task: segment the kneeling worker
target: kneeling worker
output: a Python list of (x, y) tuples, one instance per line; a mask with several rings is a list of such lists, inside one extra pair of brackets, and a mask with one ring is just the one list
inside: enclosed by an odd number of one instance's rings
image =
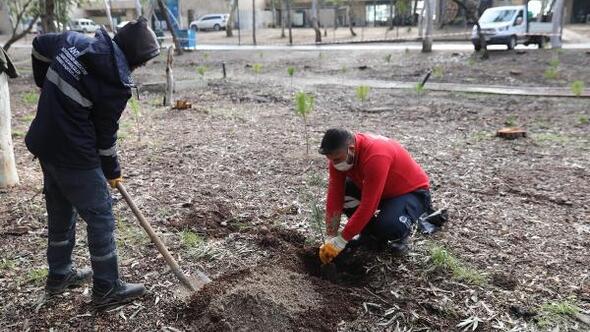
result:
[[(413, 223), (424, 213), (432, 211), (429, 190), (429, 179), (426, 173), (399, 142), (385, 137), (362, 133), (353, 133), (345, 129), (330, 129), (325, 133), (318, 153), (326, 156), (329, 161), (329, 179), (326, 209), (326, 231), (328, 239), (321, 247), (319, 252), (322, 263), (329, 263), (347, 246), (365, 245), (383, 247), (387, 246), (396, 253), (405, 253), (407, 249), (407, 240), (410, 235)], [(348, 216), (349, 220), (340, 234), (338, 233), (342, 211)]]

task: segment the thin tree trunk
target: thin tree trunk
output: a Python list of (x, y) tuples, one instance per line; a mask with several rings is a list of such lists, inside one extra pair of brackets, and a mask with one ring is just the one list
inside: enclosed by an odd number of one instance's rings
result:
[(424, 19), (425, 7), (427, 6), (423, 6), (420, 13), (418, 17), (418, 34), (420, 38), (424, 38)]
[(286, 10), (286, 1), (288, 0), (282, 0), (281, 3), (281, 38), (286, 38), (285, 30)]
[(252, 0), (252, 31), (253, 45), (256, 45), (256, 11), (255, 0)]
[(230, 5), (228, 21), (226, 27), (226, 37), (233, 37), (234, 19), (237, 6), (239, 0), (230, 0)]
[(272, 28), (275, 28), (276, 26), (276, 21), (277, 17), (276, 8), (275, 0), (270, 0), (271, 4), (271, 8), (272, 18), (273, 25)]
[(56, 32), (55, 19), (55, 5), (54, 0), (45, 0), (44, 2), (45, 6), (44, 15), (42, 19), (42, 23), (44, 31), (44, 33), (52, 32)]
[(114, 32), (116, 31), (113, 22), (111, 14), (111, 9), (108, 0), (104, 0), (105, 8), (111, 31)]
[(8, 76), (4, 73), (0, 73), (0, 188), (16, 185), (19, 183), (14, 154), (11, 132), (11, 114), (8, 81)]
[(289, 45), (293, 45), (292, 27), (291, 10), (291, 0), (286, 0), (287, 2), (287, 20), (289, 39)]
[(180, 41), (177, 35), (177, 31), (175, 30), (170, 17), (167, 6), (164, 4), (163, 0), (157, 0), (160, 11), (164, 17), (168, 28), (171, 33), (175, 47), (174, 48), (176, 53), (179, 55), (183, 54), (183, 51), (181, 46)]
[(139, 18), (142, 14), (142, 7), (140, 1), (141, 0), (135, 0), (136, 17), (137, 18)]
[[(394, 20), (393, 22), (394, 14), (394, 9), (396, 1), (396, 0), (395, 0), (391, 0), (390, 4), (389, 19), (389, 29), (387, 30), (393, 30), (394, 28)], [(400, 1), (398, 0), (397, 1)]]
[(322, 39), (321, 32), (319, 27), (318, 14), (318, 0), (312, 0), (312, 6), (311, 10), (312, 14), (312, 26), (314, 30), (315, 34), (315, 41), (316, 43), (320, 43)]
[(376, 9), (376, 0), (373, 0), (373, 26), (376, 27), (377, 25), (376, 16), (377, 18)]
[(425, 0), (426, 24), (425, 35), (423, 38), (422, 52), (428, 53), (432, 51), (432, 39), (433, 17), (433, 0)]
[(349, 28), (352, 36), (355, 37), (357, 36), (353, 28), (353, 0), (348, 0), (348, 14)]
[(39, 17), (39, 14), (36, 14), (33, 18), (28, 25), (26, 29), (19, 33), (16, 33), (17, 29), (17, 28), (20, 24), (20, 19), (19, 21), (13, 29), (12, 34), (9, 40), (4, 44), (3, 48), (6, 52), (10, 48), (12, 44), (24, 37), (29, 33)]
[(174, 83), (173, 70), (172, 68), (173, 64), (173, 52), (174, 46), (169, 46), (167, 54), (166, 71), (166, 92), (163, 104), (163, 106), (172, 106), (173, 100)]
[(416, 15), (418, 0), (415, 0), (414, 2), (414, 6), (412, 12), (412, 16), (414, 25), (416, 25), (418, 23), (418, 19)]
[(554, 48), (562, 48), (561, 38), (562, 26), (563, 14), (564, 0), (556, 0), (553, 10), (552, 22), (552, 26), (551, 47)]

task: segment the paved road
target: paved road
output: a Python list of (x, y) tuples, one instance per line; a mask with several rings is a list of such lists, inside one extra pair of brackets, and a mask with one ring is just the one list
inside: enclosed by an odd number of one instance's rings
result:
[[(346, 44), (314, 45), (297, 45), (293, 46), (281, 45), (261, 45), (257, 46), (249, 45), (228, 45), (202, 44), (197, 46), (197, 50), (287, 50), (306, 51), (329, 50), (395, 50), (404, 51), (405, 49), (414, 50), (421, 50), (422, 46), (421, 43), (413, 42), (405, 42), (401, 43), (380, 43), (358, 44)], [(468, 42), (435, 42), (433, 45), (433, 50), (444, 51), (464, 51), (473, 50), (472, 44)], [(563, 49), (590, 49), (590, 43), (572, 43), (570, 44), (563, 44)], [(501, 45), (491, 45), (488, 50), (506, 50), (506, 47)], [(537, 46), (529, 46), (519, 45), (516, 49), (537, 49)]]
[[(422, 46), (420, 42), (398, 42), (394, 43), (374, 43), (358, 44), (360, 43), (317, 45), (296, 45), (292, 46), (284, 45), (261, 45), (257, 46), (249, 45), (239, 45), (231, 44), (227, 45), (217, 44), (201, 44), (197, 46), (197, 50), (268, 50), (307, 51), (330, 50), (396, 50), (403, 51), (407, 49), (412, 50), (421, 50)], [(433, 50), (438, 51), (466, 51), (473, 50), (473, 45), (469, 42), (435, 42), (433, 44)], [(563, 49), (590, 49), (590, 41), (583, 43), (563, 43)], [(12, 46), (14, 48), (31, 48), (31, 41), (27, 42), (20, 42)], [(488, 50), (506, 50), (506, 47), (502, 45), (491, 45)], [(529, 46), (519, 45), (516, 49), (536, 49), (536, 46)]]

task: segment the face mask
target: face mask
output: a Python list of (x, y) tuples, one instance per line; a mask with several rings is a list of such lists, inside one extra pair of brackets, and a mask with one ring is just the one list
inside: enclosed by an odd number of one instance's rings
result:
[[(346, 160), (343, 161), (334, 165), (335, 169), (342, 172), (345, 172), (349, 170), (353, 167), (353, 163), (354, 157), (351, 157), (350, 154), (349, 155), (347, 151), (347, 156)], [(347, 161), (351, 160), (351, 162), (350, 163)]]

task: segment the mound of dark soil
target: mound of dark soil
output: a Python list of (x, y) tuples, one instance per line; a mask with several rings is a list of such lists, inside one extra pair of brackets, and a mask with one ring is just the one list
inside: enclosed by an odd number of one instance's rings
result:
[(207, 205), (201, 205), (197, 207), (193, 207), (185, 216), (183, 219), (170, 221), (170, 226), (180, 230), (189, 229), (200, 234), (211, 237), (219, 238), (224, 237), (231, 233), (239, 231), (239, 227), (236, 220), (233, 216), (231, 209), (227, 205), (218, 202)]
[(348, 257), (331, 266), (330, 277), (326, 278), (324, 271), (317, 256), (317, 248), (306, 246), (304, 237), (299, 233), (282, 229), (262, 230), (258, 238), (260, 247), (271, 252), (271, 257), (260, 265), (221, 276), (194, 295), (190, 302), (185, 315), (191, 326), (203, 330), (228, 330), (284, 331), (293, 330), (322, 331), (335, 330), (341, 321), (355, 319), (360, 304), (354, 288), (364, 277), (363, 265), (359, 257)]

